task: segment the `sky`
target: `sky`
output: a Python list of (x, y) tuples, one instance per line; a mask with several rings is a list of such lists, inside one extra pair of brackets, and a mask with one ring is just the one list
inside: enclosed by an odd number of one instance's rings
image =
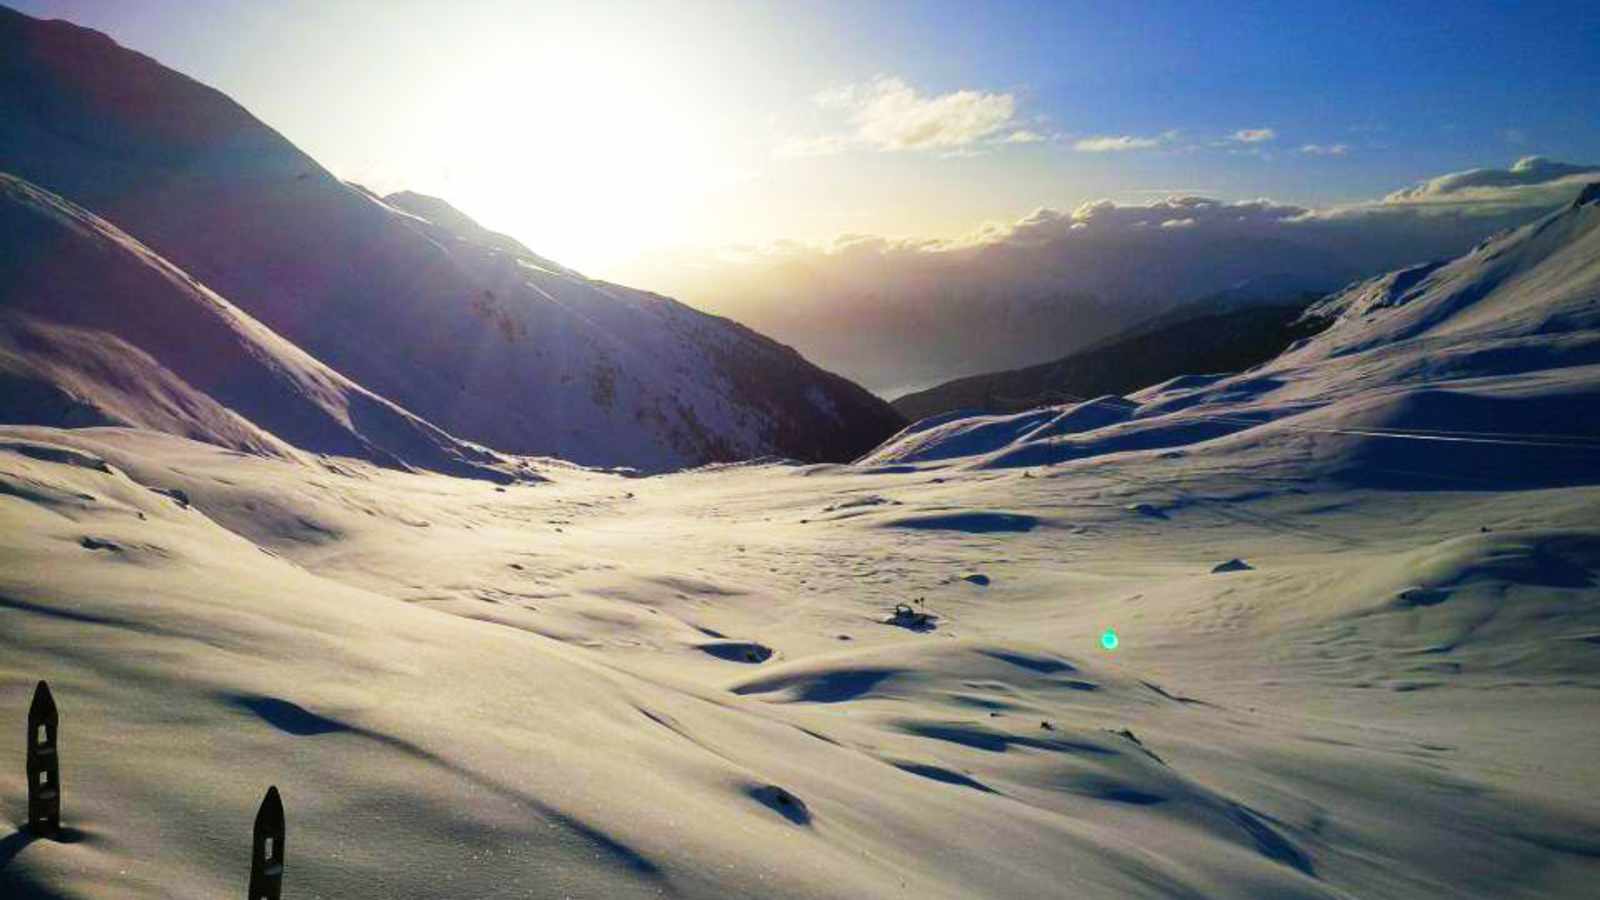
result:
[(1323, 208), (1369, 201), (1444, 174), (1539, 156), (1580, 164), (1600, 162), (1600, 120), (1593, 103), (1600, 72), (1600, 11), (1594, 3), (1360, 2), (1185, 3), (755, 2), (241, 2), (237, 0), (12, 0), (25, 13), (77, 21), (225, 92), (339, 175), (381, 191), (411, 189), (443, 197), (487, 225), (589, 275), (637, 281), (728, 247), (834, 244), (844, 234), (942, 241), (1103, 199), (1134, 206), (1178, 195)]

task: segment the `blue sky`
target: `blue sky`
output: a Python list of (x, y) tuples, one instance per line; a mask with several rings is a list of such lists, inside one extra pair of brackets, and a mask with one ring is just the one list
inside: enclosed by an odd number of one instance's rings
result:
[(889, 70), (933, 92), (972, 84), (1019, 91), (1031, 110), (1049, 115), (1061, 129), (1094, 133), (1151, 135), (1176, 128), (1199, 137), (1256, 126), (1276, 129), (1280, 146), (1311, 143), (1351, 145), (1349, 158), (1315, 167), (1318, 178), (1301, 178), (1308, 166), (1242, 167), (1238, 161), (1213, 157), (1140, 166), (1150, 174), (1189, 175), (1236, 190), (1262, 189), (1301, 202), (1372, 196), (1418, 178), (1459, 168), (1499, 164), (1529, 152), (1587, 162), (1600, 161), (1600, 116), (1592, 107), (1600, 84), (1600, 5), (1592, 3), (1280, 2), (1265, 3), (844, 4), (832, 10), (847, 42), (831, 51), (841, 69), (851, 66), (856, 78)]
[(228, 93), (339, 174), (386, 190), (409, 187), (440, 195), (551, 256), (603, 275), (662, 248), (792, 240), (822, 242), (844, 232), (952, 239), (990, 221), (1013, 222), (1039, 206), (1066, 209), (1105, 196), (1126, 204), (1172, 192), (1317, 206), (1375, 198), (1433, 176), (1538, 154), (1575, 163), (1600, 163), (1600, 5), (1589, 3), (830, 3), (382, 3), (104, 2), (25, 0), (18, 9), (86, 24)]

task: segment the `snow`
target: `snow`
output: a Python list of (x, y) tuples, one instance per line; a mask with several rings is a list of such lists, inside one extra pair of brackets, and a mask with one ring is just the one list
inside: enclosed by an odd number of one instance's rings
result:
[[(282, 789), (289, 816), (287, 886), (297, 896), (1087, 896), (1578, 896), (1592, 880), (1600, 826), (1592, 775), (1600, 558), (1596, 488), (1425, 493), (1272, 485), (1222, 452), (1180, 465), (1134, 457), (1059, 466), (1031, 479), (977, 468), (879, 474), (853, 467), (740, 466), (640, 479), (552, 466), (546, 482), (508, 487), (345, 462), (343, 475), (138, 430), (10, 428), (0, 447), (0, 708), (23, 713), (35, 679), (49, 678), (61, 708), (68, 844), (13, 838), (0, 881), (15, 896), (203, 897), (237, 889), (255, 805), (269, 783)], [(12, 828), (21, 814), (21, 746), (0, 746), (0, 808)], [(893, 606), (923, 597), (935, 627), (916, 631), (884, 624)], [(1126, 514), (1129, 504), (1186, 497), (1161, 520)], [(861, 496), (900, 501), (858, 505), (837, 521), (808, 517)], [(1223, 577), (1207, 573), (1231, 552), (1258, 571)], [(1115, 652), (1098, 645), (1108, 624), (1122, 637)], [(954, 572), (989, 576), (979, 591)]]
[[(0, 740), (0, 897), (208, 898), (236, 893), (247, 870), (252, 819), (269, 784), (280, 788), (287, 818), (286, 894), (304, 898), (568, 897), (1584, 897), (1600, 877), (1600, 728), (1600, 421), (1600, 203), (1580, 203), (1447, 263), (1358, 284), (1323, 304), (1333, 326), (1264, 366), (1008, 416), (943, 416), (911, 426), (854, 465), (755, 459), (648, 477), (501, 455), (448, 435), (291, 342), (292, 302), (274, 324), (119, 225), (31, 182), (5, 177), (1, 260), (0, 362), (7, 408), (36, 424), (0, 425), (0, 719), (22, 722), (38, 679), (48, 679), (61, 714), (62, 841), (25, 832), (24, 747)], [(303, 195), (246, 191), (367, 223), (307, 238), (378, 238), (384, 252), (431, 247), (445, 286), (497, 284), (484, 322), (551, 326), (574, 355), (535, 373), (611, 372), (546, 394), (519, 418), (499, 392), (466, 393), (461, 414), (499, 410), (513, 436), (572, 426), (548, 446), (660, 463), (702, 458), (596, 411), (668, 395), (732, 456), (768, 445), (720, 372), (760, 372), (789, 398), (820, 408), (794, 371), (823, 378), (742, 330), (651, 295), (589, 281), (467, 226), (424, 197), (378, 198), (312, 172)], [(229, 138), (267, 182), (310, 162), (253, 127)], [(423, 356), (384, 375), (426, 402), (460, 358)], [(185, 248), (214, 272), (257, 265), (225, 234)], [(162, 120), (158, 146), (177, 147), (233, 113)], [(351, 334), (376, 347), (367, 319), (316, 336), (356, 360)], [(397, 300), (407, 316), (446, 295), (422, 290)], [(388, 348), (427, 332), (413, 318)], [(435, 277), (400, 265), (382, 278)]]
[(103, 219), (29, 183), (0, 172), (0, 375), (7, 387), (0, 408), (5, 421), (68, 425), (123, 424), (183, 435), (241, 451), (302, 460), (306, 450), (510, 481), (513, 462), (447, 435), (330, 370)]
[[(1539, 897), (1587, 895), (1600, 871), (1594, 702), (1600, 678), (1600, 442), (1593, 440), (1593, 276), (1594, 207), (1538, 223), (1399, 287), (1358, 285), (1333, 302), (1340, 320), (1322, 335), (1252, 373), (1168, 382), (1123, 400), (914, 426), (857, 466), (753, 462), (640, 478), (544, 462), (536, 480), (507, 486), (345, 460), (254, 455), (138, 428), (0, 428), (0, 709), (21, 717), (37, 679), (49, 679), (62, 713), (65, 842), (1, 835), (0, 886), (11, 896), (211, 897), (237, 888), (255, 806), (268, 784), (282, 789), (289, 825), (286, 883), (295, 896)], [(0, 745), (0, 829), (22, 817), (21, 746)]]

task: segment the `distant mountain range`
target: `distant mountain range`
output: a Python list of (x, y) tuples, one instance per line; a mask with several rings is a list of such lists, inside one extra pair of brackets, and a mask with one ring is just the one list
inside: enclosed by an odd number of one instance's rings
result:
[(436, 469), (489, 462), (488, 447), (511, 454), (554, 456), (585, 464), (659, 470), (770, 454), (814, 461), (846, 461), (872, 448), (904, 423), (885, 402), (750, 329), (658, 295), (591, 280), (478, 225), (442, 200), (406, 193), (382, 197), (340, 180), (224, 95), (84, 28), (0, 9), (0, 172), (6, 173), (0, 254), (9, 277), (0, 287), (8, 393), (0, 412), (7, 421), (124, 423), (171, 430), (254, 452), (291, 446)]
[[(1600, 334), (1600, 182), (1586, 186), (1571, 205), (1445, 262), (1412, 266), (1359, 282), (1309, 307), (1298, 321), (1321, 330), (1251, 370), (1232, 374), (1183, 374), (1124, 396), (1104, 396), (1003, 415), (947, 415), (916, 422), (861, 462), (873, 465), (931, 463), (989, 469), (1044, 467), (1110, 454), (1161, 451), (1161, 460), (1229, 457), (1256, 482), (1295, 485), (1326, 479), (1362, 486), (1410, 490), (1490, 491), (1593, 483), (1600, 455)], [(1199, 340), (1203, 327), (1185, 326)]]
[(1308, 307), (1321, 297), (1311, 293), (1265, 300), (1254, 290), (1234, 289), (1177, 307), (1086, 348), (1049, 363), (1023, 368), (960, 378), (894, 399), (893, 406), (911, 421), (963, 410), (975, 413), (1006, 413), (1086, 399), (1108, 394), (1123, 395), (1183, 374), (1238, 372), (1273, 358), (1297, 340), (1317, 333), (1327, 320), (1305, 315)]
[(938, 252), (873, 247), (837, 253), (780, 257), (739, 265), (722, 264), (661, 274), (681, 295), (804, 349), (808, 356), (890, 398), (964, 376), (1037, 365), (1086, 348), (1179, 305), (1241, 285), (1260, 286), (1266, 296), (1291, 297), (1303, 291), (1329, 292), (1357, 277), (1385, 270), (1387, 266), (1365, 269), (1343, 262), (1336, 253), (1276, 237), (1237, 232), (1229, 228), (1153, 228), (1153, 234), (1130, 237), (1123, 229), (1102, 236), (1087, 228), (1042, 245), (1002, 243)]

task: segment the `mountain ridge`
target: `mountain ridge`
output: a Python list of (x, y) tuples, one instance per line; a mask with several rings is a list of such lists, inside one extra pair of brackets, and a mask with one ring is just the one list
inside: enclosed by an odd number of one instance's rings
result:
[[(5, 12), (0, 25), (0, 171), (9, 171), (104, 218), (307, 353), (371, 391), (460, 438), (516, 454), (562, 457), (585, 465), (626, 466), (652, 471), (774, 454), (810, 461), (847, 461), (869, 450), (904, 423), (886, 403), (763, 336), (655, 294), (588, 280), (433, 204), (434, 222), (340, 180), (228, 97), (86, 29)], [(395, 203), (418, 205), (417, 195), (396, 195)]]
[(1256, 460), (1257, 471), (1294, 482), (1328, 479), (1369, 487), (1436, 490), (1479, 490), (1562, 486), (1593, 481), (1600, 430), (1593, 418), (1574, 413), (1600, 404), (1600, 195), (1600, 190), (1588, 189), (1587, 198), (1485, 242), (1459, 257), (1361, 280), (1310, 306), (1305, 315), (1328, 326), (1247, 372), (1221, 375), (1185, 374), (1128, 394), (1004, 415), (962, 417), (954, 413), (914, 424), (863, 461), (877, 466), (933, 461), (981, 469), (1052, 465), (1111, 454), (1160, 452), (1173, 459), (1203, 450)]
[(8, 386), (0, 413), (5, 422), (72, 426), (102, 424), (132, 425), (177, 434), (241, 451), (304, 460), (298, 450), (359, 458), (397, 467), (420, 467), (453, 474), (511, 480), (509, 461), (450, 436), (327, 368), (109, 223), (66, 200), (8, 174), (0, 173), (0, 377)]
[(1209, 297), (1156, 315), (1123, 331), (1052, 361), (1033, 366), (963, 377), (893, 399), (890, 404), (912, 421), (962, 410), (988, 414), (1014, 412), (1077, 398), (1126, 394), (1179, 375), (1240, 371), (1269, 360), (1297, 340), (1315, 333), (1324, 320), (1304, 315), (1319, 295), (1309, 294), (1291, 300), (1265, 301), (1255, 298), (1228, 304)]

